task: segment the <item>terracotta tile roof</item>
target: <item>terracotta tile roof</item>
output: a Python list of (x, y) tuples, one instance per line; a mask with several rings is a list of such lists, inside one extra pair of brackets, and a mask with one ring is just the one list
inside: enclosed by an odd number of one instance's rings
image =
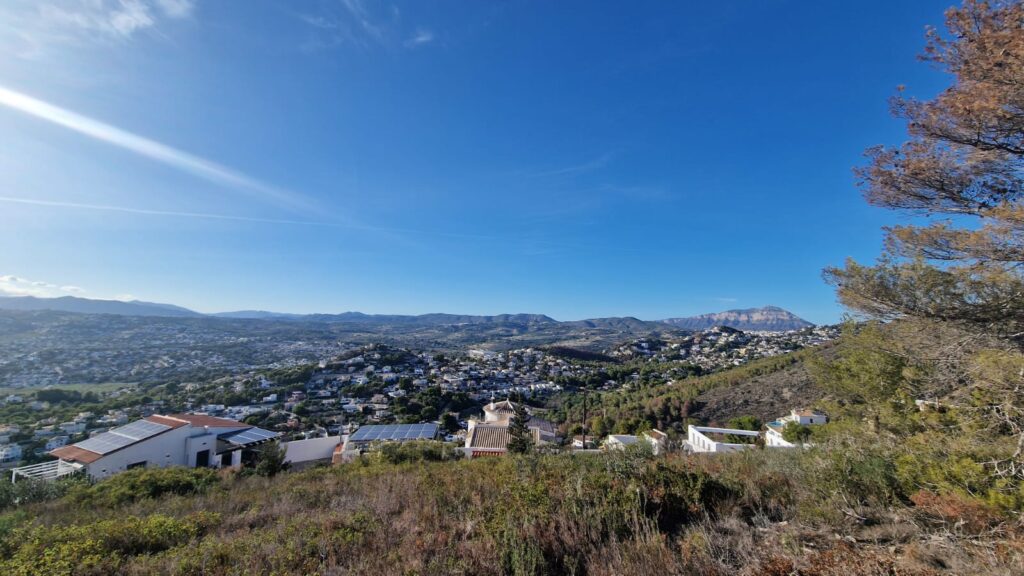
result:
[(502, 456), (505, 452), (500, 452), (488, 450), (473, 450), (471, 456), (475, 458), (483, 456), (488, 456), (492, 457), (497, 456)]
[(248, 428), (252, 426), (233, 420), (214, 417), (206, 415), (188, 414), (171, 414), (168, 418), (187, 422), (196, 427), (219, 427), (229, 428), (241, 427)]
[(170, 417), (158, 415), (152, 415), (145, 418), (148, 421), (169, 426), (172, 428), (177, 428), (189, 424), (186, 420)]
[(64, 460), (88, 464), (98, 460), (103, 455), (87, 450), (85, 450), (73, 445), (67, 445), (50, 451), (49, 454)]
[(506, 450), (510, 438), (507, 426), (491, 426), (478, 424), (469, 432), (466, 447), (471, 448), (497, 449)]

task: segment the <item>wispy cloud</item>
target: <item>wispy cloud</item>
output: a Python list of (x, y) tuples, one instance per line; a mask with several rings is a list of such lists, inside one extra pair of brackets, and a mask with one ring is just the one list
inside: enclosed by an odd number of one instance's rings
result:
[(582, 244), (539, 238), (508, 237), (433, 230), (420, 230), (362, 224), (327, 221), (281, 219), (198, 212), (173, 211), (131, 207), (15, 197), (0, 196), (0, 203), (131, 214), (183, 218), (245, 222), (268, 224), (331, 228), (376, 233), (389, 236), (398, 241), (405, 241), (415, 245), (410, 237), (429, 237), (446, 238), (461, 241), (473, 241), (503, 244), (519, 248), (528, 245), (580, 250), (626, 251), (631, 252), (641, 250), (617, 245), (601, 246)]
[[(220, 220), (258, 223), (315, 226), (350, 227), (339, 223), (298, 220), (266, 218), (210, 213), (182, 211), (174, 211), (96, 204), (0, 196), (0, 202), (14, 204), (111, 212), (130, 214)], [(374, 229), (371, 227), (357, 227), (361, 229)]]
[(35, 58), (44, 53), (49, 46), (62, 44), (117, 43), (129, 40), (140, 32), (157, 30), (163, 22), (186, 19), (194, 13), (196, 0), (6, 0), (0, 3), (0, 48), (23, 58)]
[(59, 297), (74, 294), (81, 294), (86, 291), (79, 287), (71, 285), (59, 285), (48, 282), (28, 279), (13, 275), (0, 275), (0, 294), (10, 296)]
[(225, 187), (240, 191), (258, 199), (271, 201), (292, 208), (308, 209), (311, 205), (310, 201), (299, 194), (278, 188), (211, 161), (60, 107), (0, 86), (0, 105), (68, 129), (170, 166), (187, 173)]
[(599, 156), (578, 163), (565, 166), (547, 168), (539, 170), (526, 172), (526, 175), (530, 177), (542, 177), (563, 176), (587, 173), (606, 167), (613, 157), (613, 153), (607, 152)]
[(15, 275), (0, 275), (0, 296), (17, 297), (31, 296), (38, 298), (54, 298), (66, 296), (89, 296), (87, 297), (126, 301), (139, 300), (136, 296), (129, 294), (120, 294), (113, 296), (98, 296), (92, 295), (86, 290), (80, 287), (72, 285), (60, 285), (46, 281), (32, 280)]
[(435, 39), (435, 32), (422, 26), (413, 26), (403, 20), (401, 12), (398, 8), (393, 6), (388, 9), (382, 4), (360, 0), (341, 0), (337, 3), (325, 6), (323, 10), (314, 14), (300, 14), (299, 19), (309, 26), (312, 34), (303, 46), (306, 50), (315, 51), (345, 45), (353, 46), (365, 50), (380, 48), (388, 50), (405, 48), (410, 49), (421, 47), (432, 43)]
[(432, 31), (422, 28), (416, 30), (413, 36), (409, 37), (403, 44), (407, 47), (411, 48), (425, 45), (434, 41), (434, 35)]
[(382, 42), (384, 38), (384, 34), (380, 25), (374, 23), (368, 10), (362, 0), (342, 0), (342, 4), (345, 8), (350, 16), (366, 36), (373, 39), (378, 42)]
[(195, 6), (195, 0), (157, 0), (157, 4), (169, 18), (184, 18), (191, 15)]

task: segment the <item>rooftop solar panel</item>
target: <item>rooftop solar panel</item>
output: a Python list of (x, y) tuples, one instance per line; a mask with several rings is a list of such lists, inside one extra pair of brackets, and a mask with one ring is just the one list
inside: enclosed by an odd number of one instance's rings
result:
[(106, 432), (78, 443), (76, 446), (83, 449), (102, 454), (105, 454), (132, 444), (137, 441), (111, 432)]
[(169, 426), (144, 420), (140, 420), (112, 430), (110, 431), (136, 440), (144, 439), (160, 433), (171, 428)]
[(254, 443), (260, 442), (278, 437), (280, 433), (270, 431), (254, 427), (240, 431), (224, 435), (219, 438), (229, 443), (243, 446)]
[(106, 454), (125, 447), (170, 429), (169, 426), (148, 421), (140, 420), (95, 436), (73, 445), (79, 448), (101, 454)]
[(350, 441), (361, 442), (380, 440), (397, 440), (432, 439), (437, 435), (438, 425), (433, 423), (414, 424), (369, 425), (360, 427), (357, 431), (350, 436)]

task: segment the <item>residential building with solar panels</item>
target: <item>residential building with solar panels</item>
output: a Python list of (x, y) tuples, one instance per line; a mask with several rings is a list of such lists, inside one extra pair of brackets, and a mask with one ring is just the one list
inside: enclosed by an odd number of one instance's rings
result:
[(355, 451), (362, 450), (377, 442), (400, 442), (420, 440), (436, 440), (439, 435), (439, 425), (435, 423), (420, 423), (412, 424), (364, 425), (350, 435), (344, 445), (343, 451)]
[(154, 415), (96, 435), (83, 441), (54, 449), (49, 453), (58, 458), (55, 466), (50, 462), (25, 468), (24, 477), (45, 477), (51, 467), (62, 472), (72, 469), (84, 472), (96, 480), (136, 467), (162, 467), (175, 466), (198, 467), (240, 467), (248, 451), (262, 444), (276, 439), (280, 434), (232, 420), (197, 414), (164, 415)]

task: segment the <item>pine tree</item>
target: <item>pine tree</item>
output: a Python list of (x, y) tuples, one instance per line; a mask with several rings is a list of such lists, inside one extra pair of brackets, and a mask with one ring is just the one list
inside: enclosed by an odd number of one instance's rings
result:
[(507, 448), (510, 453), (519, 454), (524, 454), (530, 452), (533, 448), (533, 440), (531, 432), (528, 426), (528, 422), (530, 417), (524, 405), (520, 403), (513, 405), (514, 411), (508, 427), (510, 439)]
[(824, 273), (845, 305), (870, 317), (898, 321), (886, 325), (893, 334), (884, 353), (895, 360), (886, 365), (893, 372), (881, 380), (868, 376), (879, 369), (867, 357), (851, 359), (833, 378), (848, 388), (862, 381), (864, 401), (881, 405), (881, 395), (908, 378), (899, 364), (905, 358), (931, 365), (927, 389), (910, 391), (951, 400), (958, 413), (974, 421), (964, 429), (987, 430), (977, 441), (993, 440), (993, 431), (1004, 431), (1016, 437), (1007, 454), (985, 460), (985, 468), (1001, 476), (1024, 480), (1024, 111), (1024, 3), (1020, 0), (966, 0), (962, 7), (947, 11), (946, 32), (930, 28), (923, 58), (949, 74), (953, 84), (929, 101), (898, 96), (892, 101), (893, 114), (906, 121), (910, 139), (898, 147), (878, 147), (867, 150), (868, 164), (857, 172), (865, 197), (871, 204), (926, 218), (941, 217), (923, 225), (909, 224), (889, 228), (885, 253), (873, 266), (850, 261), (842, 268), (830, 268)]
[(871, 204), (925, 217), (948, 217), (925, 225), (903, 225), (889, 228), (885, 255), (872, 267), (849, 261), (845, 267), (826, 270), (826, 277), (838, 287), (841, 301), (852, 308), (883, 319), (918, 318), (950, 323), (970, 333), (1003, 339), (1020, 348), (1024, 346), (1024, 115), (1024, 3), (968, 1), (947, 13), (947, 35), (931, 29), (923, 58), (952, 75), (953, 84), (930, 102), (899, 96), (892, 101), (893, 114), (907, 122), (910, 139), (899, 147), (877, 147), (867, 150), (868, 165), (856, 171), (867, 199)]

